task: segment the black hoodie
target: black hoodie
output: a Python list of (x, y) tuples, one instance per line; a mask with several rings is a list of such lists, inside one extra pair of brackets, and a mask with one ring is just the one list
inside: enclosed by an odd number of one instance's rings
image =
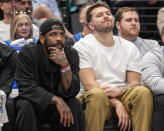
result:
[(7, 45), (6, 45), (2, 43), (0, 43), (0, 90), (4, 91), (7, 96), (9, 95), (11, 91), (14, 78), (15, 71), (17, 59), (17, 55), (16, 51)]

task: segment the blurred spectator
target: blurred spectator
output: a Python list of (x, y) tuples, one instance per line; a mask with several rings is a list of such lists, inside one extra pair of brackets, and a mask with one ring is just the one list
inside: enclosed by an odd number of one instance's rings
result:
[[(15, 114), (16, 116), (15, 104), (13, 100), (13, 99), (10, 98), (9, 95), (11, 92), (13, 82), (14, 78), (15, 71), (17, 59), (17, 54), (15, 50), (8, 46), (3, 43), (0, 43), (0, 102), (0, 128), (2, 125), (3, 127), (2, 131), (15, 131)], [(2, 107), (3, 103), (5, 105), (4, 101), (5, 102), (6, 100), (6, 104), (7, 116), (6, 116), (5, 112), (6, 114), (6, 112), (3, 106)], [(3, 125), (3, 123), (5, 123), (4, 126)], [(7, 121), (8, 123), (6, 123)], [(9, 119), (9, 122), (8, 121)]]
[(56, 1), (57, 0), (32, 0), (32, 4), (33, 10), (37, 8), (38, 7), (43, 4), (43, 5), (47, 5), (50, 9), (58, 18), (62, 19), (61, 14), (59, 10), (58, 5)]
[[(40, 27), (40, 26), (45, 20), (53, 18), (57, 18), (59, 19), (50, 9), (48, 6), (43, 4), (39, 6), (38, 6), (34, 11), (32, 7), (33, 5), (32, 0), (21, 0), (21, 10), (26, 11), (31, 12), (30, 16), (31, 15), (32, 22), (39, 27)], [(68, 38), (72, 37), (72, 34), (65, 28), (66, 33), (66, 37)]]
[(163, 131), (164, 127), (163, 120), (164, 122), (164, 47), (160, 48), (156, 48), (156, 49), (152, 51), (147, 53), (143, 58), (141, 62), (142, 75), (143, 83), (149, 88), (150, 88), (154, 95), (154, 104), (153, 117), (153, 121), (152, 123), (153, 127), (152, 131)]
[[(13, 13), (17, 11), (19, 12), (20, 10), (20, 0), (2, 0), (1, 3), (2, 1), (1, 6), (2, 11), (3, 9), (4, 14), (4, 18), (1, 22), (0, 20), (0, 41), (5, 41), (10, 39), (10, 22), (12, 18)], [(39, 30), (35, 25), (31, 25), (33, 26), (33, 37), (38, 38), (39, 34)]]
[(161, 36), (162, 41), (164, 44), (164, 7), (163, 7), (158, 11), (157, 20), (157, 25), (159, 32)]
[(36, 38), (33, 38), (33, 31), (32, 22), (30, 18), (25, 12), (21, 11), (22, 12), (17, 12), (13, 15), (10, 26), (10, 39), (4, 42), (7, 44), (13, 46), (22, 46), (27, 43), (26, 42), (25, 40), (32, 39), (32, 37), (34, 41), (36, 44), (37, 40)]
[(153, 40), (146, 39), (142, 39), (142, 38), (138, 36), (140, 31), (140, 27), (139, 16), (137, 10), (135, 8), (127, 7), (123, 7), (118, 9), (115, 16), (116, 26), (118, 30), (118, 35), (129, 41), (130, 41), (135, 44), (140, 52), (141, 58), (145, 55), (144, 54), (151, 50), (152, 50), (157, 47), (159, 47), (159, 45), (157, 41)]
[(79, 15), (79, 20), (83, 27), (83, 28), (82, 32), (77, 33), (74, 35), (73, 36), (73, 37), (66, 40), (66, 44), (71, 45), (69, 46), (73, 46), (75, 42), (79, 41), (79, 40), (91, 32), (91, 31), (88, 26), (86, 19), (86, 15), (87, 9), (94, 3), (89, 3), (84, 5), (83, 5), (80, 10)]

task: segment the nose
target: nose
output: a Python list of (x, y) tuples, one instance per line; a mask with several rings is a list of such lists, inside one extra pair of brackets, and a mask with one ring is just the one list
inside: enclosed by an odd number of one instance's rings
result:
[(136, 22), (134, 18), (132, 21), (132, 24), (136, 24)]
[(15, 6), (15, 2), (16, 4), (15, 0), (11, 0), (11, 5), (14, 6)]
[(61, 35), (59, 33), (57, 36), (57, 41), (61, 41), (62, 39)]
[(29, 4), (27, 2), (25, 5), (26, 10), (27, 9), (29, 9)]
[(25, 29), (26, 27), (25, 23), (24, 25), (23, 23), (22, 28)]

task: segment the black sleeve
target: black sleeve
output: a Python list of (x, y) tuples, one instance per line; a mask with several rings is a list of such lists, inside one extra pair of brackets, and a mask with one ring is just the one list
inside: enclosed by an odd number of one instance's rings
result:
[(51, 100), (53, 96), (53, 94), (52, 94), (39, 85), (40, 84), (36, 81), (35, 80), (35, 74), (38, 75), (35, 73), (34, 73), (38, 66), (40, 65), (36, 64), (33, 64), (37, 62), (38, 61), (34, 59), (37, 57), (34, 57), (34, 55), (28, 47), (24, 46), (20, 52), (19, 51), (18, 58), (18, 62), (16, 70), (16, 81), (18, 85), (19, 91), (19, 96), (24, 98), (28, 100), (33, 103), (33, 104), (35, 108), (36, 109), (42, 112), (46, 109)]
[(71, 47), (66, 46), (65, 49), (66, 56), (69, 62), (71, 68), (72, 74), (72, 83), (70, 89), (66, 92), (64, 92), (64, 88), (63, 90), (62, 85), (58, 85), (61, 87), (57, 88), (60, 90), (58, 92), (65, 98), (69, 98), (76, 97), (76, 96), (78, 93), (80, 89), (80, 85), (79, 74), (80, 67), (79, 69), (79, 56), (76, 50)]
[(11, 94), (12, 84), (13, 84), (15, 71), (17, 59), (17, 54), (15, 50), (12, 50), (12, 51), (9, 56), (8, 56), (3, 64), (4, 65), (1, 70), (0, 73), (0, 90), (4, 91), (7, 96), (9, 96), (10, 92)]

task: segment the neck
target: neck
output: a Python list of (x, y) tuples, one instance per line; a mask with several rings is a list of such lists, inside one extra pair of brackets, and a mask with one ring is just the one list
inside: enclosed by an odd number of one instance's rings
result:
[(3, 23), (4, 22), (6, 24), (10, 24), (11, 20), (11, 16), (4, 15)]
[(114, 42), (113, 33), (112, 31), (110, 32), (106, 33), (108, 32), (93, 32), (93, 34), (99, 42), (105, 46), (109, 46), (110, 47), (114, 46)]
[(83, 27), (82, 35), (83, 37), (91, 33), (90, 29), (88, 27), (84, 26)]
[(126, 36), (119, 33), (118, 34), (118, 35), (127, 40), (133, 43), (136, 39), (138, 37), (136, 36), (132, 37), (130, 36)]

